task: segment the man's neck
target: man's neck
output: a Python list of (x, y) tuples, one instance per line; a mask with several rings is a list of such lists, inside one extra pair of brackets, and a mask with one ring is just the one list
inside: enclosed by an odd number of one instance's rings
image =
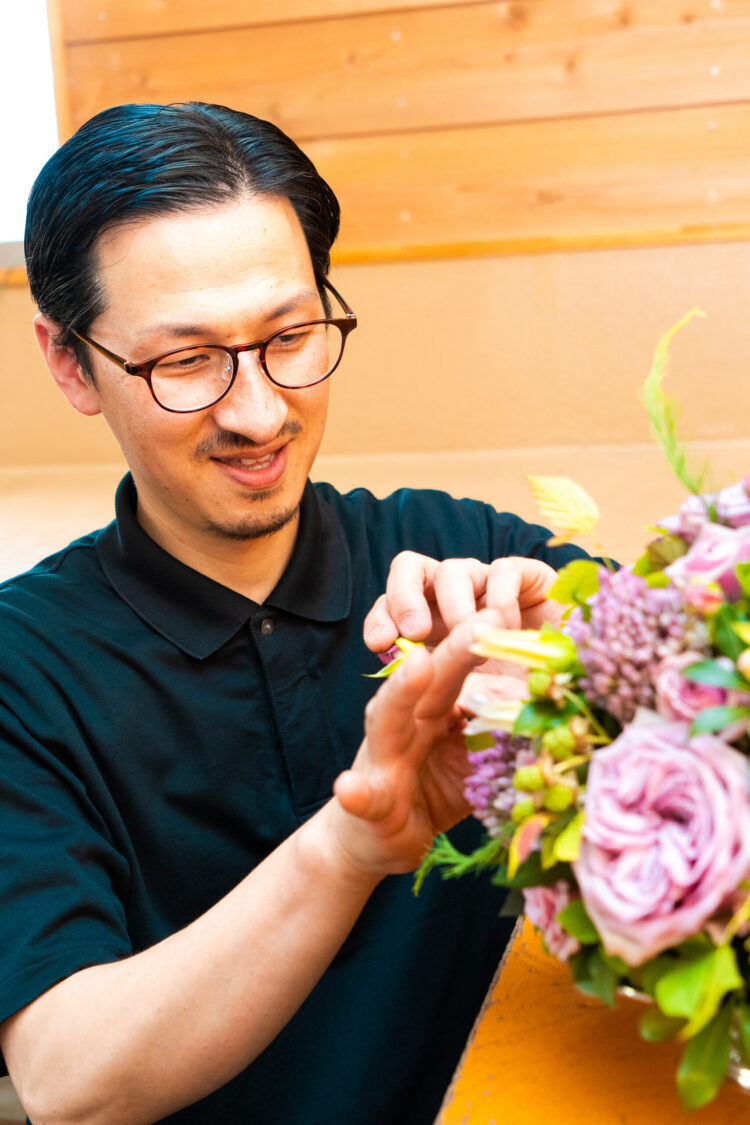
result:
[(171, 555), (191, 568), (259, 604), (263, 604), (280, 579), (291, 557), (295, 542), (299, 523), (299, 511), (280, 529), (267, 535), (246, 539), (233, 539), (215, 532), (206, 532), (203, 536), (189, 537), (180, 530), (152, 519), (147, 510), (139, 503), (137, 511), (138, 521), (149, 536)]

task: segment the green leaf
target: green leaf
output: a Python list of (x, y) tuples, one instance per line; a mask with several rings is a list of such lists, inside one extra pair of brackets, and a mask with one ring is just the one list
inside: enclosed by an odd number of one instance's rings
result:
[(598, 570), (599, 564), (592, 560), (582, 559), (576, 559), (564, 566), (559, 572), (556, 580), (547, 592), (547, 597), (566, 605), (572, 602), (577, 605), (584, 605), (589, 597), (596, 593), (599, 587)]
[(563, 707), (558, 707), (555, 703), (544, 700), (536, 700), (528, 703), (523, 707), (514, 723), (513, 730), (513, 735), (532, 737), (543, 733), (547, 730), (568, 722), (574, 715), (579, 714), (577, 708), (568, 701)]
[(724, 1078), (729, 1060), (730, 1044), (730, 1033), (733, 1011), (732, 1004), (725, 1004), (708, 1024), (690, 1040), (686, 1048), (677, 1072), (677, 1086), (682, 1104), (687, 1110), (704, 1106), (715, 1097)]
[(750, 683), (733, 668), (728, 668), (714, 660), (705, 660), (682, 669), (682, 676), (692, 681), (711, 686), (742, 691), (750, 690)]
[(717, 732), (732, 723), (744, 718), (750, 717), (750, 708), (746, 706), (718, 706), (705, 709), (698, 714), (691, 725), (689, 733), (691, 737), (698, 734)]
[(696, 1034), (714, 1017), (726, 993), (741, 987), (743, 982), (738, 970), (735, 955), (731, 946), (723, 945), (698, 954), (688, 959), (679, 959), (671, 970), (660, 977), (655, 987), (655, 998), (664, 1014), (689, 1020), (681, 1035), (686, 1038)]
[(565, 932), (576, 938), (583, 945), (599, 944), (600, 936), (586, 910), (582, 899), (575, 899), (557, 914), (557, 919)]
[(637, 971), (638, 978), (637, 983), (641, 990), (654, 998), (656, 986), (661, 977), (671, 970), (674, 966), (675, 962), (673, 957), (659, 956), (639, 967)]
[(686, 451), (678, 441), (676, 432), (678, 411), (675, 402), (664, 393), (661, 386), (666, 371), (669, 346), (675, 334), (695, 315), (704, 316), (702, 310), (694, 309), (689, 312), (662, 337), (657, 346), (651, 370), (645, 382), (642, 395), (649, 417), (653, 433), (661, 445), (667, 460), (678, 478), (690, 492), (701, 493), (705, 470), (696, 477), (688, 469)]
[(554, 851), (556, 837), (553, 835), (545, 834), (542, 838), (540, 851), (542, 868), (547, 869), (551, 868), (558, 862)]
[(636, 576), (645, 577), (651, 572), (651, 566), (649, 557), (647, 552), (638, 558), (632, 567), (632, 571)]
[(609, 1007), (614, 1007), (615, 997), (615, 990), (619, 982), (618, 976), (602, 955), (601, 951), (597, 947), (589, 960), (589, 970), (591, 974), (593, 993)]
[(645, 1011), (639, 1022), (639, 1032), (642, 1038), (648, 1042), (659, 1043), (671, 1038), (683, 1028), (685, 1021), (677, 1017), (670, 1017), (663, 1014), (657, 1006), (653, 1005)]
[(725, 603), (718, 609), (713, 618), (711, 627), (712, 639), (722, 655), (727, 655), (734, 663), (740, 654), (747, 647), (734, 630), (734, 626), (739, 620), (737, 607), (730, 603)]
[(665, 573), (658, 571), (654, 571), (646, 576), (645, 580), (648, 587), (651, 588), (664, 588), (670, 585), (670, 580)]
[(738, 1005), (736, 1011), (737, 1044), (744, 1066), (750, 1066), (750, 1004), (745, 1002)]
[(518, 868), (514, 876), (509, 875), (507, 862), (499, 862), (492, 877), (493, 884), (511, 888), (521, 889), (540, 885), (547, 886), (552, 885), (560, 879), (570, 879), (570, 868), (559, 864), (552, 868), (544, 869), (542, 866), (540, 852), (534, 851)]
[(742, 593), (746, 598), (750, 598), (750, 563), (746, 562), (742, 562), (735, 565), (735, 573), (739, 583)]
[(481, 732), (471, 735), (466, 735), (464, 739), (467, 751), (471, 752), (475, 752), (490, 748), (494, 745), (495, 741), (493, 735), (489, 732)]
[(588, 995), (596, 995), (590, 968), (590, 962), (596, 949), (590, 947), (585, 947), (570, 958), (568, 963), (573, 982), (578, 989)]
[(675, 535), (667, 535), (651, 542), (647, 547), (646, 556), (648, 563), (648, 570), (644, 573), (661, 572), (672, 563), (687, 553), (688, 546), (683, 539)]
[(556, 837), (554, 849), (557, 859), (562, 862), (571, 862), (578, 858), (582, 831), (585, 819), (585, 811), (581, 809), (566, 828)]

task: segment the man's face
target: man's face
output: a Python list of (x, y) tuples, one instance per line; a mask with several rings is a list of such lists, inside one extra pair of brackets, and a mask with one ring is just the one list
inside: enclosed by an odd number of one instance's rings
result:
[[(212, 540), (249, 539), (275, 532), (295, 519), (303, 488), (324, 432), (329, 383), (289, 391), (272, 385), (257, 363), (257, 352), (241, 353), (236, 380), (226, 397), (208, 409), (185, 415), (166, 412), (155, 403), (144, 379), (128, 375), (92, 350), (99, 406), (122, 449), (138, 488), (140, 522), (158, 539), (192, 546)], [(88, 335), (114, 352), (136, 363), (189, 344), (240, 344), (262, 339), (283, 326), (324, 315), (305, 238), (292, 206), (286, 199), (245, 197), (191, 212), (168, 215), (120, 227), (99, 237), (95, 257), (108, 308), (88, 327)]]

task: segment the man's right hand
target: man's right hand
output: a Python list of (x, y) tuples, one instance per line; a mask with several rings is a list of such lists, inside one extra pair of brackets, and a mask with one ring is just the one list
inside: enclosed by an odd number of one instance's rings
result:
[(483, 661), (469, 651), (477, 623), (499, 625), (499, 613), (489, 610), (462, 621), (432, 653), (420, 648), (413, 651), (373, 697), (366, 711), (365, 738), (351, 768), (339, 776), (334, 785), (335, 800), (327, 809), (330, 829), (343, 857), (356, 868), (375, 877), (414, 869), (421, 861), (435, 834), (448, 829), (470, 811), (463, 792), (468, 763), (463, 736), (464, 716), (457, 703), (467, 676)]

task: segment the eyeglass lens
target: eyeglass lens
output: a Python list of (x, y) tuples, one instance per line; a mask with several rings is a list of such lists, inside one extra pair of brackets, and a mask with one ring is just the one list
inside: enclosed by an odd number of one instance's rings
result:
[[(153, 366), (150, 384), (157, 399), (164, 407), (180, 410), (201, 409), (221, 397), (232, 377), (233, 365), (232, 356), (220, 346), (208, 345), (182, 349), (173, 353)], [(279, 384), (288, 388), (304, 387), (324, 378), (336, 365), (342, 353), (344, 342), (343, 334), (335, 324), (305, 324), (279, 333), (266, 344), (265, 364), (270, 377)]]

